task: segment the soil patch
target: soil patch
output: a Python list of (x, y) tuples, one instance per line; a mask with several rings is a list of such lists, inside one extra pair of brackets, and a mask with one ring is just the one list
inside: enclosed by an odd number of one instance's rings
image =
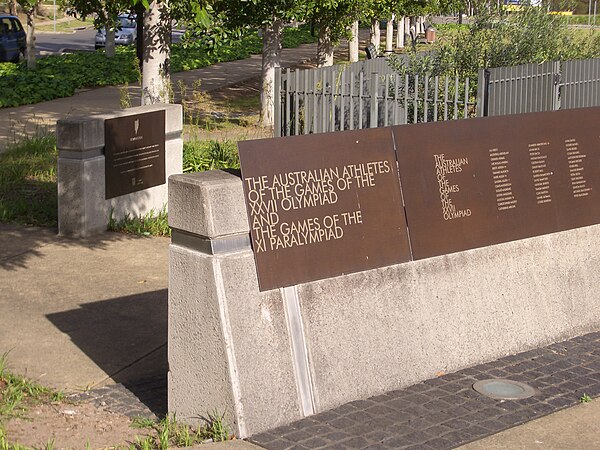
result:
[(101, 448), (121, 446), (128, 446), (136, 442), (136, 436), (142, 438), (151, 434), (153, 430), (132, 428), (130, 419), (123, 415), (109, 412), (88, 403), (76, 404), (59, 403), (55, 404), (45, 404), (33, 407), (28, 410), (25, 418), (14, 418), (4, 424), (9, 442), (22, 444), (30, 447), (43, 448), (49, 441), (54, 440), (54, 448), (82, 448), (86, 446), (93, 448)]

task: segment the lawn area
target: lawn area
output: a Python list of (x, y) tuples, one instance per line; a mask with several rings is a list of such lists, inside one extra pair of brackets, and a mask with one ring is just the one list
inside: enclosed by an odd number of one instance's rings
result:
[[(75, 30), (80, 28), (93, 26), (93, 19), (89, 18), (87, 20), (83, 21), (72, 18), (66, 21), (61, 21), (56, 23), (56, 32), (71, 32)], [(54, 23), (49, 24), (45, 23), (36, 27), (36, 31), (49, 32), (54, 32)]]

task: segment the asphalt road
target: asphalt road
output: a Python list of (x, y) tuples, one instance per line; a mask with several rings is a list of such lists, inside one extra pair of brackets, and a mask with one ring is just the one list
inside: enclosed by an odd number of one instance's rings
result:
[[(78, 30), (72, 33), (36, 32), (36, 52), (37, 56), (58, 53), (66, 50), (89, 51), (94, 51), (94, 38), (96, 31), (93, 29), (85, 29), (83, 30)], [(179, 31), (174, 31), (172, 37), (173, 42), (178, 42), (183, 32)]]
[(66, 49), (77, 50), (84, 50), (94, 51), (94, 38), (96, 31), (93, 29), (85, 29), (70, 33), (36, 32), (36, 54), (41, 55), (60, 52)]

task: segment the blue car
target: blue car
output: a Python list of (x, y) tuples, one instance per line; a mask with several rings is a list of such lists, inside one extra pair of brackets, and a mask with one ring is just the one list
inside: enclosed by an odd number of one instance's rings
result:
[(26, 44), (26, 34), (18, 18), (14, 16), (5, 14), (0, 14), (0, 62), (18, 62), (21, 55), (25, 56)]

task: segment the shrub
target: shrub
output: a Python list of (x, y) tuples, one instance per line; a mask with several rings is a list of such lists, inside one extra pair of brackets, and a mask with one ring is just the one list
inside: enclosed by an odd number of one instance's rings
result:
[(184, 173), (204, 171), (218, 169), (226, 169), (230, 168), (237, 169), (240, 167), (238, 152), (235, 144), (229, 141), (225, 141), (221, 142), (212, 140), (206, 141), (192, 141), (184, 143), (183, 160), (183, 169)]

